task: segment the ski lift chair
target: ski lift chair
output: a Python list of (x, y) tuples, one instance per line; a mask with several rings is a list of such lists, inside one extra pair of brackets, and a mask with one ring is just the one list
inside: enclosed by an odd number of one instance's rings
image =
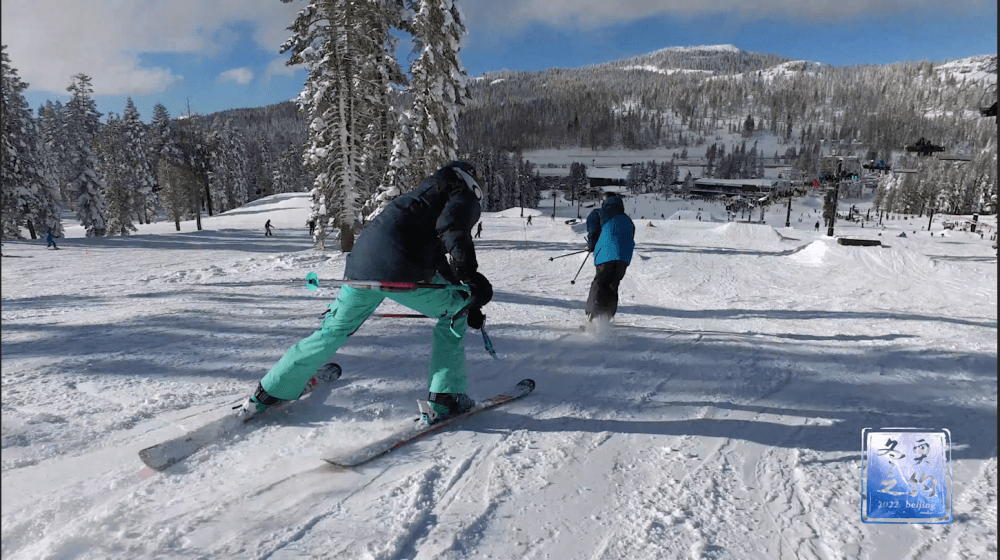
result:
[(950, 162), (967, 162), (973, 160), (973, 154), (975, 151), (975, 144), (972, 142), (964, 142), (954, 146), (950, 149), (938, 154), (936, 157), (938, 160)]
[(942, 146), (936, 145), (926, 139), (927, 138), (922, 137), (914, 144), (909, 146), (905, 146), (905, 150), (908, 152), (914, 152), (921, 156), (928, 156), (937, 152), (944, 152), (945, 148)]
[(987, 88), (982, 97), (979, 105), (979, 109), (982, 116), (987, 117), (997, 117), (997, 102), (996, 98), (997, 94), (996, 90), (997, 88), (996, 84), (990, 84)]

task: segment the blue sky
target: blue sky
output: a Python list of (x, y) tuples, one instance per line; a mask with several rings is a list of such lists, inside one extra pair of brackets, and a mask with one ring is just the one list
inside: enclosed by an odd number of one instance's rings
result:
[[(493, 70), (540, 70), (553, 67), (569, 68), (615, 60), (674, 46), (731, 44), (748, 51), (771, 53), (834, 65), (877, 64), (926, 59), (936, 61), (997, 52), (997, 3), (978, 0), (927, 1), (815, 0), (800, 3), (783, 0), (709, 0), (694, 6), (687, 0), (546, 0), (457, 0), (469, 27), (460, 56), (471, 77)], [(120, 113), (130, 95), (147, 121), (156, 102), (164, 103), (174, 116), (188, 111), (205, 114), (229, 108), (261, 106), (296, 97), (306, 72), (284, 66), (278, 48), (288, 35), (287, 27), (305, 2), (282, 3), (278, 0), (152, 0), (122, 3), (116, 0), (3, 0), (2, 35), (15, 69), (30, 86), (26, 96), (34, 109), (47, 99), (68, 100), (65, 90), (73, 74), (84, 72), (92, 77), (99, 111)]]

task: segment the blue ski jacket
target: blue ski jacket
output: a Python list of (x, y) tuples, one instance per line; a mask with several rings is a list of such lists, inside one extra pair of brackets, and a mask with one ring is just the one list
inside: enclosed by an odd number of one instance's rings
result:
[(620, 261), (630, 264), (634, 247), (635, 226), (631, 219), (625, 214), (623, 201), (620, 197), (614, 196), (605, 200), (601, 208), (593, 210), (588, 217), (586, 222), (588, 235), (587, 239), (588, 249), (594, 252), (594, 266), (613, 261)]
[(480, 203), (473, 191), (452, 167), (459, 167), (474, 176), (474, 169), (462, 162), (452, 162), (422, 181), (417, 189), (395, 199), (363, 229), (346, 261), (344, 277), (348, 279), (405, 282), (430, 282), (439, 273), (452, 284), (464, 280), (478, 269), (471, 228), (479, 221), (481, 213)]

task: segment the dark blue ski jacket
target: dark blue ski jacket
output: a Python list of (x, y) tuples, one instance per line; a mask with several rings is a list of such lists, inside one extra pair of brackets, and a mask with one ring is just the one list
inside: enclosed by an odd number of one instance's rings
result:
[[(451, 168), (455, 166), (472, 169), (463, 163), (452, 162), (423, 180), (417, 189), (395, 199), (363, 229), (346, 261), (345, 279), (405, 282), (430, 282), (439, 272), (448, 282), (457, 283), (464, 280), (478, 269), (471, 228), (480, 220), (481, 210), (479, 200), (462, 178)], [(450, 266), (447, 257), (452, 257)]]
[(635, 226), (631, 219), (625, 214), (623, 201), (620, 197), (614, 196), (605, 200), (601, 208), (593, 210), (588, 217), (586, 222), (588, 234), (587, 239), (588, 249), (594, 252), (594, 266), (613, 261), (620, 261), (630, 264), (634, 247)]

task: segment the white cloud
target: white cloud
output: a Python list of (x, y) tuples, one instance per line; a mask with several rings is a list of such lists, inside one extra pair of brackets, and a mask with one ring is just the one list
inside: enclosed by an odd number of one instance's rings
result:
[[(481, 25), (501, 34), (516, 32), (533, 22), (555, 27), (591, 29), (620, 24), (654, 16), (693, 17), (714, 14), (721, 14), (739, 20), (751, 20), (779, 17), (802, 22), (842, 21), (864, 15), (874, 14), (878, 17), (912, 14), (916, 10), (941, 7), (938, 0), (705, 0), (694, 2), (686, 0), (509, 0), (502, 2), (494, 0), (469, 0), (461, 4), (469, 24)], [(985, 0), (951, 0), (948, 8), (958, 12), (964, 8), (987, 7)]]
[(254, 76), (253, 70), (245, 66), (224, 71), (219, 75), (218, 79), (221, 81), (230, 81), (245, 85), (251, 82)]
[(272, 60), (268, 63), (265, 69), (264, 74), (265, 79), (269, 79), (275, 76), (281, 76), (292, 77), (297, 72), (306, 68), (302, 65), (292, 66), (288, 66), (284, 63), (289, 59), (286, 57), (280, 57)]
[(113, 0), (68, 1), (64, 0), (3, 0), (2, 35), (13, 65), (32, 90), (63, 93), (70, 82), (71, 76), (82, 72), (92, 77), (95, 94), (141, 94), (161, 91), (184, 78), (171, 69), (143, 62), (140, 55), (147, 53), (194, 53), (211, 56), (230, 46), (234, 40), (234, 33), (225, 31), (227, 25), (244, 22), (253, 27), (253, 40), (263, 48), (276, 53), (281, 44), (291, 34), (286, 28), (293, 22), (300, 5), (272, 0), (151, 0), (141, 2)]

